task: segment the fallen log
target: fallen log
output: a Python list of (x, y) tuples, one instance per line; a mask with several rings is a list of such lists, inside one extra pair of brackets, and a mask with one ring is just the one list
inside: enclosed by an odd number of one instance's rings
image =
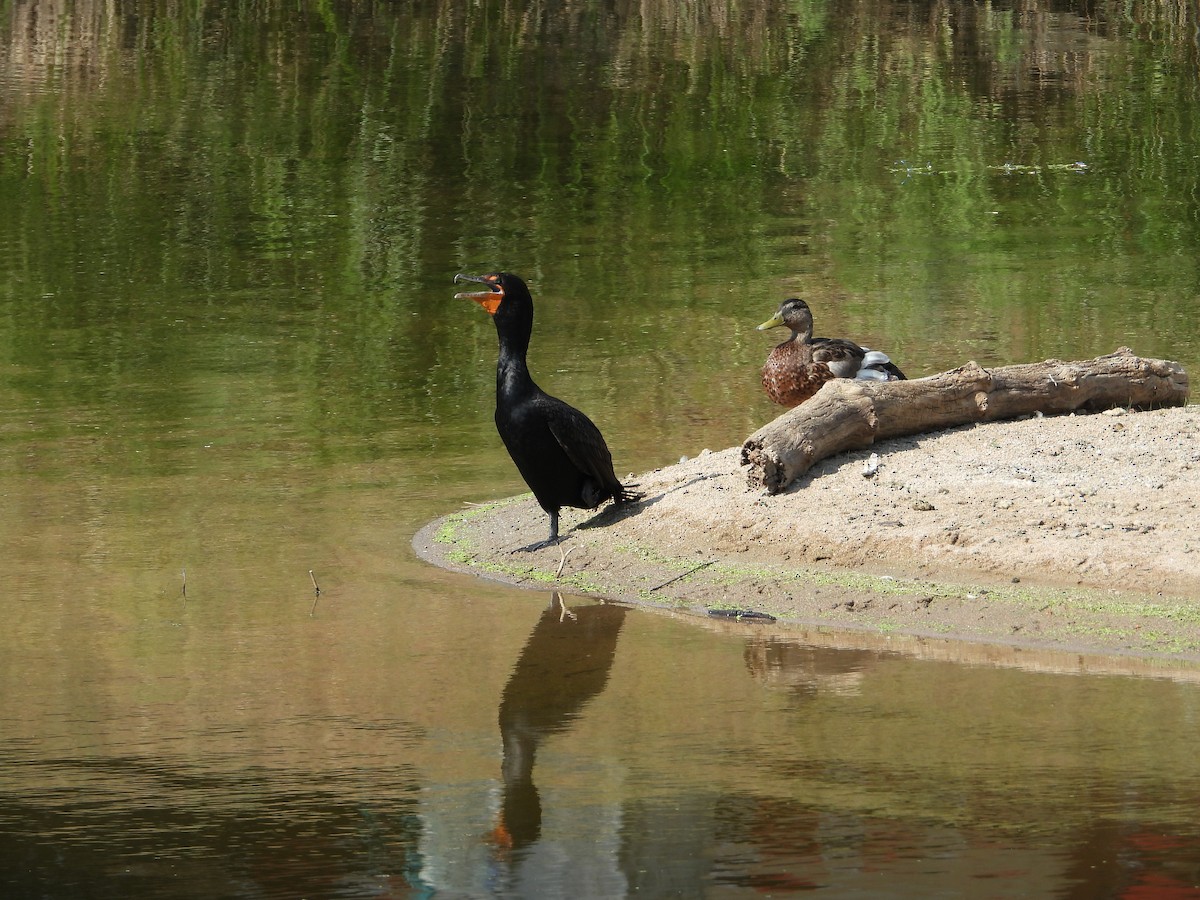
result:
[(956, 369), (915, 380), (883, 382), (837, 379), (826, 383), (813, 397), (766, 425), (743, 442), (741, 464), (749, 466), (748, 479), (751, 487), (773, 494), (783, 491), (820, 460), (840, 452), (868, 447), (878, 440), (932, 431), (974, 422), (1001, 420), (1036, 414), (1059, 414), (1081, 410), (1095, 412), (1114, 407), (1138, 409), (1185, 405), (1188, 394), (1188, 376), (1181, 365), (1171, 361), (1141, 358), (1124, 346), (1111, 354), (1085, 361), (1065, 362), (1057, 360), (985, 369), (973, 361)]

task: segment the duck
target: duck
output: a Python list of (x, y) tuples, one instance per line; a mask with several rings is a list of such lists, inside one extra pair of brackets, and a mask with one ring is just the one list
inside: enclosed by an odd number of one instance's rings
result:
[(864, 348), (850, 340), (813, 337), (813, 314), (807, 302), (798, 298), (789, 298), (782, 303), (774, 315), (756, 328), (761, 331), (784, 325), (791, 330), (791, 337), (773, 349), (762, 369), (762, 384), (772, 402), (789, 407), (795, 407), (811, 397), (828, 381), (839, 378), (885, 381), (908, 380), (904, 374), (885, 353)]
[(478, 276), (458, 273), (453, 280), (483, 284), (483, 290), (455, 294), (456, 299), (472, 299), (491, 315), (499, 339), (495, 418), (496, 428), (513, 462), (550, 520), (549, 537), (513, 552), (532, 551), (559, 543), (559, 520), (562, 507), (595, 509), (608, 500), (619, 506), (643, 499), (635, 484), (623, 484), (615, 474), (611, 453), (599, 428), (583, 412), (542, 390), (532, 379), (526, 359), (532, 333), (534, 308), (529, 288), (519, 276), (508, 272), (493, 272)]

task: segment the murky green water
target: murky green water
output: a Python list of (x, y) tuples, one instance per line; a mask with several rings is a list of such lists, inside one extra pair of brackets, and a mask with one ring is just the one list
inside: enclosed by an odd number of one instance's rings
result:
[(1200, 364), (1200, 65), (1194, 9), (1182, 3), (1025, 6), (909, 3), (625, 4), (163, 4), (0, 3), (0, 878), (5, 897), (664, 896), (734, 896), (820, 889), (833, 896), (1196, 896), (1200, 877), (1196, 675), (1071, 659), (791, 631), (738, 631), (566, 597), (567, 605), (426, 568), (408, 546), (419, 525), (462, 504), (523, 491), (491, 425), (495, 333), (483, 314), (453, 297), (452, 273), (507, 267), (528, 278), (540, 306), (531, 363), (540, 382), (588, 411), (604, 428), (623, 474), (738, 442), (774, 414), (757, 383), (770, 338), (752, 330), (787, 294), (807, 296), (822, 330), (885, 349), (907, 371), (1099, 355), (1126, 343), (1142, 354)]

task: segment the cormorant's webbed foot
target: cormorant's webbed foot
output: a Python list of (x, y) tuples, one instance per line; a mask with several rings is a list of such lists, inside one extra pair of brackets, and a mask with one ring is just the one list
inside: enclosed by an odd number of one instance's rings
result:
[(546, 547), (555, 545), (559, 543), (559, 538), (556, 536), (522, 547), (514, 549), (512, 552), (531, 552), (542, 549)]

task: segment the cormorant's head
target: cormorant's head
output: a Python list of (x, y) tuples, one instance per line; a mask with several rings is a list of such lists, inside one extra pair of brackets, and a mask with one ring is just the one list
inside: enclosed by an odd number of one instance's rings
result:
[(461, 281), (480, 283), (486, 286), (485, 290), (473, 292), (462, 292), (454, 294), (456, 299), (472, 299), (491, 315), (495, 315), (505, 297), (503, 282), (506, 277), (506, 273), (490, 273), (480, 276), (475, 276), (459, 273), (454, 276), (454, 283)]
[(529, 296), (527, 287), (521, 278), (511, 273), (503, 272), (494, 272), (479, 276), (456, 274), (454, 282), (465, 281), (479, 283), (486, 286), (485, 290), (474, 292), (462, 292), (455, 295), (456, 299), (471, 299), (478, 303), (491, 315), (495, 316), (507, 297), (517, 301), (516, 306), (524, 305), (519, 301), (526, 300)]

